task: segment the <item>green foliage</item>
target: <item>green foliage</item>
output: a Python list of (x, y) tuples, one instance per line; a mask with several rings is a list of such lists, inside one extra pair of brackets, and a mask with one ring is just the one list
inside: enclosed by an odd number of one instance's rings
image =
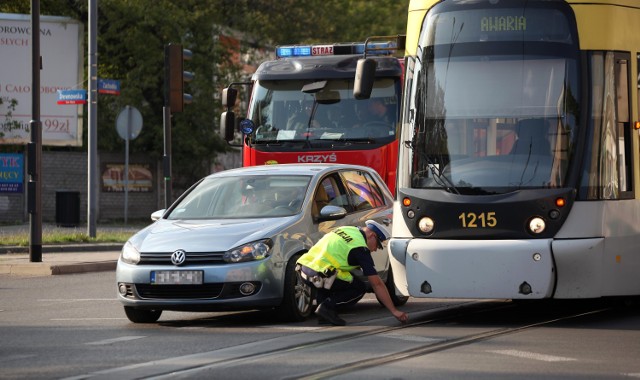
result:
[(363, 41), (368, 37), (374, 35), (389, 35), (406, 34), (406, 21), (409, 1), (383, 0), (310, 0), (303, 1), (291, 0), (254, 1), (250, 0), (236, 0), (236, 7), (242, 7), (245, 13), (244, 19), (249, 21), (242, 28), (262, 38), (261, 42), (281, 45), (294, 43)]
[[(7, 101), (6, 107), (7, 111), (5, 114), (5, 119), (0, 121), (0, 140), (4, 137), (6, 132), (10, 132), (15, 129), (20, 128), (20, 123), (12, 118), (12, 113), (14, 112), (18, 102), (16, 99), (12, 98)], [(5, 101), (0, 97), (0, 107), (4, 106)]]
[[(115, 125), (118, 113), (127, 105), (137, 107), (143, 115), (143, 127), (139, 136), (130, 143), (130, 153), (143, 153), (160, 160), (163, 154), (164, 46), (170, 43), (179, 43), (193, 52), (193, 60), (185, 62), (185, 70), (194, 72), (196, 78), (185, 86), (187, 92), (193, 95), (193, 103), (185, 106), (184, 112), (172, 115), (172, 167), (174, 194), (178, 195), (191, 184), (208, 173), (216, 155), (229, 148), (217, 135), (221, 106), (216, 95), (231, 81), (246, 80), (248, 73), (240, 71), (245, 64), (256, 65), (260, 62), (238, 62), (232, 53), (246, 53), (248, 47), (281, 45), (294, 43), (360, 41), (371, 35), (405, 34), (408, 0), (308, 0), (304, 1), (282, 0), (98, 0), (98, 78), (121, 80), (121, 92), (120, 96), (100, 95), (98, 103), (98, 151), (124, 152), (124, 141), (118, 136)], [(48, 0), (41, 2), (41, 14), (72, 17), (86, 24), (84, 44), (88, 44), (88, 0)], [(31, 0), (3, 0), (0, 4), (0, 12), (29, 14)], [(241, 52), (232, 51), (219, 41), (220, 34), (228, 34), (230, 29), (245, 40), (240, 46)]]
[[(50, 225), (43, 226), (42, 237), (42, 241), (43, 245), (60, 244), (85, 243), (124, 243), (135, 233), (147, 225), (143, 223), (134, 223), (127, 227), (98, 226), (96, 236), (94, 238), (87, 236), (86, 229), (76, 228), (60, 228)], [(30, 243), (30, 232), (26, 229), (17, 229), (13, 232), (3, 232), (0, 228), (0, 246), (28, 246)]]

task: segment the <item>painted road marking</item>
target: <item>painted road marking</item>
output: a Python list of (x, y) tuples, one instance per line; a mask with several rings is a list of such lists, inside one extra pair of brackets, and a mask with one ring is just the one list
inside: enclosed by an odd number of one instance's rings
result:
[(144, 338), (146, 338), (146, 336), (123, 336), (123, 337), (108, 339), (92, 342), (84, 343), (87, 345), (104, 345), (121, 342), (126, 341), (134, 340)]
[(578, 359), (565, 357), (542, 354), (531, 352), (515, 350), (494, 350), (489, 352), (505, 355), (528, 359), (549, 362), (558, 362), (575, 361)]

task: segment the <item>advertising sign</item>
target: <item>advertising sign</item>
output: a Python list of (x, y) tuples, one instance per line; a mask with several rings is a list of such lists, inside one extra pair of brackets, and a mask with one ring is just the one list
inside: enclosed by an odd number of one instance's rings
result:
[[(128, 192), (153, 192), (153, 177), (150, 165), (148, 164), (129, 164), (128, 167), (129, 171), (128, 176)], [(104, 164), (102, 172), (102, 191), (107, 192), (125, 192), (125, 179), (124, 175), (125, 169), (125, 164)]]
[[(82, 105), (58, 106), (58, 90), (82, 90), (83, 76), (83, 56), (82, 51), (83, 28), (80, 22), (66, 17), (40, 16), (40, 53), (42, 61), (42, 68), (40, 72), (40, 119), (42, 123), (42, 144), (50, 146), (82, 146)], [(0, 144), (24, 144), (30, 141), (30, 122), (32, 118), (32, 72), (31, 19), (30, 15), (0, 13), (0, 100)], [(17, 101), (15, 108), (9, 106)]]
[(23, 191), (24, 155), (19, 153), (15, 154), (9, 153), (0, 153), (0, 193), (22, 193)]

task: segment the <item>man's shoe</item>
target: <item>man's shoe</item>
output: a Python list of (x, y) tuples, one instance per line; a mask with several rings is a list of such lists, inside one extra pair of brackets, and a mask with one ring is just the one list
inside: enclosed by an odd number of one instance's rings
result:
[(336, 326), (342, 326), (346, 325), (346, 321), (340, 318), (335, 311), (329, 308), (326, 305), (322, 304), (317, 307), (316, 312), (319, 318), (319, 323), (321, 323), (321, 318), (330, 323)]
[(331, 325), (331, 322), (330, 322), (326, 319), (318, 315), (317, 317), (318, 321), (318, 325)]

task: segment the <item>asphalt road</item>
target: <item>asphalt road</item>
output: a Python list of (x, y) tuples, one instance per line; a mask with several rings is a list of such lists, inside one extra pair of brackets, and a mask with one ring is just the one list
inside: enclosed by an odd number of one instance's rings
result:
[(31, 277), (0, 275), (0, 379), (88, 378), (92, 379), (177, 378), (219, 378), (252, 379), (257, 378), (434, 379), (611, 378), (640, 378), (640, 313), (638, 308), (613, 308), (603, 303), (548, 303), (516, 304), (500, 300), (437, 300), (413, 299), (402, 309), (410, 312), (411, 324), (402, 327), (370, 294), (357, 305), (341, 314), (349, 323), (344, 327), (319, 327), (314, 317), (302, 323), (284, 324), (268, 312), (204, 313), (165, 312), (157, 324), (142, 325), (130, 323), (116, 298), (114, 272)]

